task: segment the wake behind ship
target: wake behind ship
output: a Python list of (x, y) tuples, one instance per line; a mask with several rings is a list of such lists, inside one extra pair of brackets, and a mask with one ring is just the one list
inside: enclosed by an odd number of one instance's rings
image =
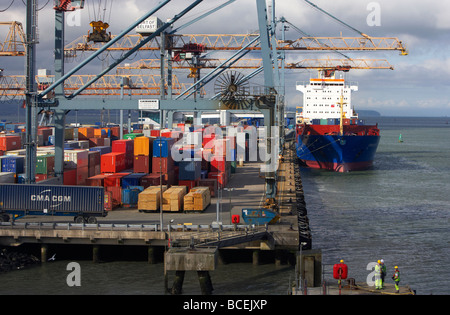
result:
[(304, 98), (302, 111), (296, 117), (297, 122), (296, 129), (297, 155), (301, 162), (308, 167), (343, 172), (365, 170), (372, 167), (375, 155), (380, 139), (380, 131), (377, 125), (366, 125), (353, 110), (351, 103), (351, 91), (358, 91), (358, 86), (354, 84), (347, 84), (343, 78), (336, 79), (334, 72), (321, 71), (318, 78), (311, 79), (309, 84), (297, 84), (297, 90), (303, 92)]

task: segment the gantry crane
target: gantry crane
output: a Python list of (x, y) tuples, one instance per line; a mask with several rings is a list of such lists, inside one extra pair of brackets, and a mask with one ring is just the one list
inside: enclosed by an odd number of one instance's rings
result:
[[(159, 74), (128, 74), (126, 75), (106, 75), (101, 78), (93, 85), (85, 89), (81, 95), (88, 96), (117, 96), (122, 94), (134, 96), (155, 96), (160, 95), (160, 84), (161, 78)], [(25, 95), (26, 87), (26, 79), (24, 75), (13, 75), (9, 76), (0, 76), (0, 99), (22, 99)], [(78, 89), (92, 79), (94, 75), (75, 75), (64, 81), (64, 89), (67, 95)], [(45, 90), (54, 80), (54, 76), (43, 76), (37, 75), (36, 81), (39, 92)], [(180, 83), (176, 75), (172, 77), (172, 91), (173, 95), (178, 95), (184, 90), (190, 86), (190, 84)], [(122, 92), (122, 78), (126, 78), (129, 84), (123, 86)], [(46, 98), (51, 98), (55, 95), (53, 93)], [(203, 95), (206, 93), (201, 91)]]
[[(359, 51), (377, 51), (382, 50), (399, 51), (403, 54), (407, 54), (407, 50), (403, 43), (396, 37), (361, 37), (302, 37), (295, 40), (277, 40), (277, 50), (294, 51), (324, 51), (328, 50)], [(204, 46), (206, 50), (230, 51), (242, 49), (260, 34), (185, 34), (183, 35), (168, 35), (171, 39), (172, 45), (170, 50), (182, 50), (184, 45), (192, 44), (193, 43)], [(101, 45), (89, 42), (87, 36), (81, 36), (65, 46), (65, 55), (75, 57), (77, 52), (90, 51), (95, 51), (101, 48)], [(108, 48), (109, 51), (126, 51), (134, 47), (142, 41), (144, 37), (138, 34), (131, 34), (124, 37), (114, 45)], [(145, 50), (160, 51), (160, 40), (156, 38), (139, 49)], [(259, 44), (255, 43), (248, 46), (246, 50), (260, 50)], [(112, 34), (111, 38), (116, 37)]]
[(0, 56), (25, 56), (25, 50), (26, 37), (21, 23), (16, 21), (12, 21), (10, 22), (0, 22), (0, 26), (9, 26), (9, 31), (4, 41), (0, 43)]

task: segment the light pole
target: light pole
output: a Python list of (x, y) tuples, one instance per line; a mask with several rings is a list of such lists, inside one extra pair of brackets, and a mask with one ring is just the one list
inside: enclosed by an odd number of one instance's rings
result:
[(234, 188), (224, 188), (224, 190), (228, 191), (229, 200), (229, 204), (230, 220), (230, 224), (232, 224), (232, 213), (231, 209), (232, 211), (231, 204), (231, 192), (234, 191)]

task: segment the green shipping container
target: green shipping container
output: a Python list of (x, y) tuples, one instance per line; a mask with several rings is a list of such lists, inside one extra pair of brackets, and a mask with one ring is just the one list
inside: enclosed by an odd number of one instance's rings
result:
[(328, 125), (328, 119), (320, 119), (320, 125)]
[(36, 165), (36, 173), (39, 174), (48, 174), (54, 172), (54, 168), (55, 156), (53, 155), (45, 155), (41, 156), (37, 156)]
[(125, 140), (129, 139), (133, 140), (137, 137), (140, 137), (145, 135), (142, 133), (131, 133), (129, 134), (125, 134), (123, 137), (123, 139), (127, 139)]

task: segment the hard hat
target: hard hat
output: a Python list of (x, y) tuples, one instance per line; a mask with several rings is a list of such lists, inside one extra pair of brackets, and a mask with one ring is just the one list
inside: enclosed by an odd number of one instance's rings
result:
[(344, 263), (344, 259), (343, 261), (341, 258), (340, 263)]
[(381, 263), (380, 259), (379, 261), (378, 259), (378, 263)]
[(381, 259), (381, 263), (384, 263), (384, 261), (385, 260)]
[(393, 267), (396, 269), (398, 269), (398, 266)]

